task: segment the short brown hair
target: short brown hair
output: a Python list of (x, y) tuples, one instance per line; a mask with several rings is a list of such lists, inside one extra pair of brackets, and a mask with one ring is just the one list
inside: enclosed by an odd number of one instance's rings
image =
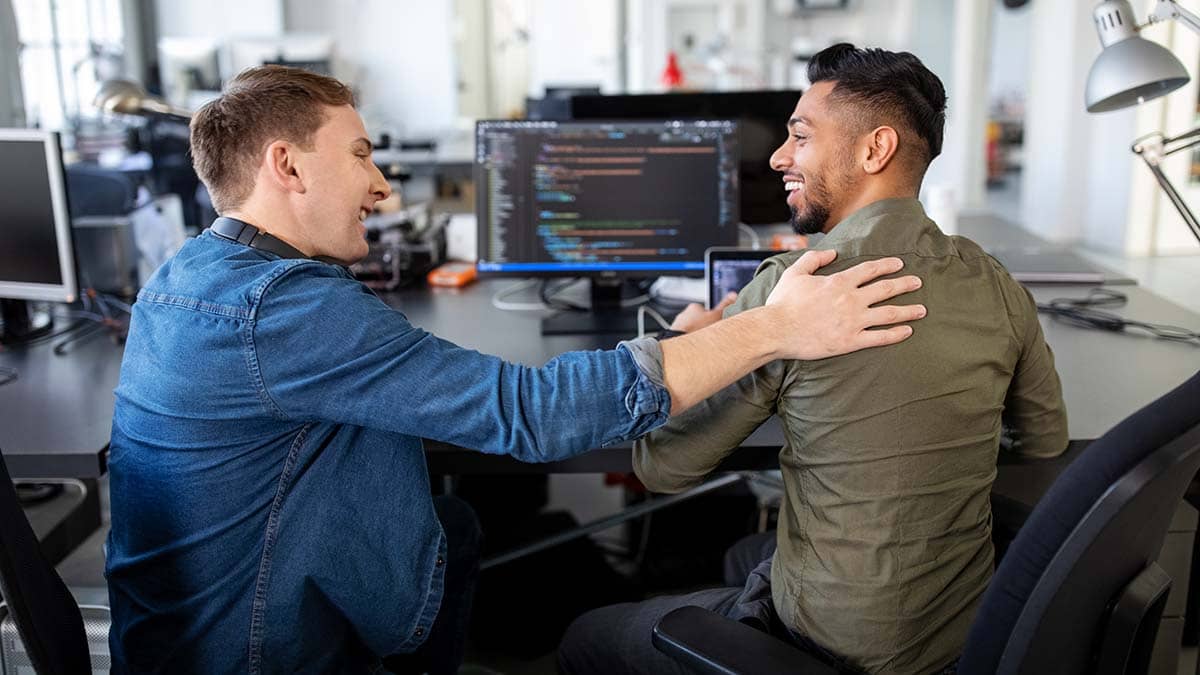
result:
[(326, 119), (321, 106), (355, 105), (354, 96), (349, 87), (333, 78), (290, 67), (268, 65), (244, 70), (231, 81), (220, 96), (206, 104), (195, 113), (190, 124), (190, 149), (195, 170), (208, 189), (215, 209), (220, 214), (240, 206), (251, 195), (261, 153), (267, 145), (277, 140), (288, 140), (307, 150), (312, 147), (313, 135)]

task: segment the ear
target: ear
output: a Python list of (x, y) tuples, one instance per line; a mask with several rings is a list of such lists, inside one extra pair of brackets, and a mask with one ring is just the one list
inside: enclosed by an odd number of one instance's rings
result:
[(286, 141), (278, 140), (268, 145), (265, 152), (264, 170), (269, 179), (283, 190), (303, 194), (306, 190), (298, 164), (300, 158), (298, 147)]
[(887, 126), (881, 126), (868, 133), (864, 138), (862, 167), (867, 174), (877, 174), (883, 171), (890, 163), (898, 152), (899, 138), (894, 128)]

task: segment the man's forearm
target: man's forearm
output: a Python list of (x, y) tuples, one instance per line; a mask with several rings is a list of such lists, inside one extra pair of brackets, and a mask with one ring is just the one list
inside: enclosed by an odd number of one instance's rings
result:
[(748, 373), (775, 359), (776, 355), (773, 346), (779, 341), (766, 339), (773, 327), (770, 307), (759, 307), (726, 319), (697, 332), (666, 340), (661, 343), (663, 363), (663, 381), (671, 396), (671, 415), (676, 415), (722, 389)]

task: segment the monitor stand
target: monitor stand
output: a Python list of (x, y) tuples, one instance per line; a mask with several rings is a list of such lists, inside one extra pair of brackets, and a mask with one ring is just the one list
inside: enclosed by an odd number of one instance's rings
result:
[(31, 312), (28, 303), (23, 300), (0, 299), (0, 320), (3, 324), (0, 328), (0, 343), (11, 345), (25, 343), (48, 334), (53, 326), (52, 315), (48, 312)]
[(637, 307), (621, 307), (622, 294), (625, 284), (622, 279), (608, 278), (592, 278), (590, 282), (590, 311), (565, 311), (543, 319), (541, 325), (541, 335), (591, 334), (619, 334), (630, 337), (637, 336)]

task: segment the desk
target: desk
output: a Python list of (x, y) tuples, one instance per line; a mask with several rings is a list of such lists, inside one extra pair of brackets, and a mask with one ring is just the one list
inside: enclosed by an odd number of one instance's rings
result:
[[(113, 406), (112, 391), (118, 379), (121, 351), (104, 336), (96, 336), (76, 344), (67, 356), (55, 356), (48, 345), (0, 352), (0, 365), (17, 369), (19, 380), (0, 387), (0, 448), (14, 478), (96, 477), (104, 473)], [(1048, 341), (1054, 349), (1068, 410), (1070, 439), (1082, 441), (1095, 439), (1125, 417), (1175, 386), (1200, 369), (1200, 347), (1134, 335), (1081, 329), (1041, 317)], [(491, 296), (511, 280), (487, 280), (462, 289), (413, 289), (383, 296), (388, 303), (405, 312), (413, 323), (455, 343), (535, 367), (568, 350), (610, 348), (614, 339), (597, 336), (540, 336), (540, 312), (503, 312), (490, 306)], [(575, 472), (627, 472), (631, 470), (628, 444), (606, 448), (550, 465), (533, 465), (431, 442), (427, 446), (431, 471), (438, 473)], [(1118, 288), (1129, 296), (1129, 304), (1117, 313), (1149, 321), (1200, 328), (1200, 317), (1133, 285)], [(771, 468), (784, 438), (776, 422), (762, 426), (729, 461), (727, 469)], [(1039, 302), (1062, 296), (1082, 297), (1091, 287), (1059, 285), (1032, 289)]]
[[(17, 370), (18, 379), (0, 387), (0, 447), (12, 478), (97, 478), (105, 472), (114, 403), (113, 392), (118, 379), (122, 349), (102, 333), (70, 343), (71, 349), (61, 357), (52, 353), (57, 340), (26, 348), (12, 348), (0, 353), (0, 365)], [(70, 320), (56, 319), (56, 328), (65, 327)]]
[[(0, 387), (0, 449), (13, 479), (63, 479), (64, 495), (47, 503), (26, 507), (26, 515), (50, 564), (58, 564), (103, 523), (97, 478), (105, 472), (114, 402), (112, 392), (118, 379), (122, 350), (104, 332), (70, 343), (71, 349), (60, 356), (52, 352), (57, 339), (43, 344), (0, 352), (0, 365), (17, 370), (18, 379)], [(70, 321), (57, 318), (56, 325), (60, 330)]]
[[(1125, 417), (1200, 371), (1200, 348), (1190, 344), (1169, 342), (1133, 334), (1104, 332), (1070, 326), (1043, 316), (1041, 321), (1063, 383), (1071, 440), (1092, 441)], [(613, 347), (614, 339), (597, 336), (540, 336), (540, 312), (501, 312), (490, 305), (491, 296), (512, 281), (488, 280), (460, 290), (412, 290), (386, 295), (386, 302), (406, 313), (411, 322), (458, 344), (535, 367), (565, 351)], [(579, 472), (631, 472), (630, 444), (614, 446), (546, 466), (527, 465), (503, 456), (486, 455), (434, 442), (426, 442), (430, 468), (435, 473)], [(1116, 289), (1128, 296), (1129, 303), (1115, 312), (1123, 316), (1200, 329), (1200, 316), (1135, 286), (1121, 286)], [(774, 468), (784, 436), (774, 419), (755, 432), (724, 467), (729, 469)], [(1036, 286), (1031, 291), (1040, 303), (1059, 297), (1083, 297), (1094, 286)]]

